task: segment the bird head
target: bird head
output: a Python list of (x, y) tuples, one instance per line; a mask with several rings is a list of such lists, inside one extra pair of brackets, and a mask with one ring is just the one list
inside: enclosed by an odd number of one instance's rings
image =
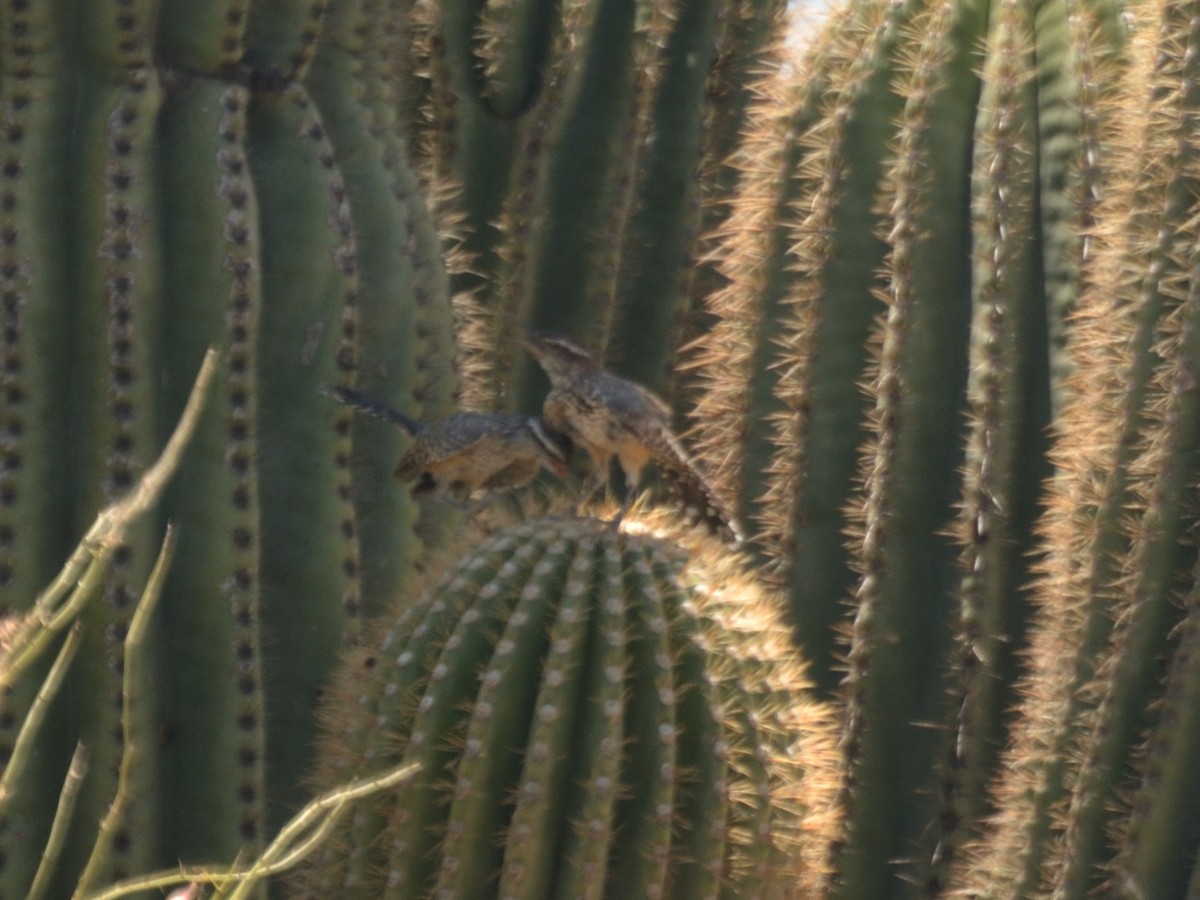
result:
[(594, 368), (597, 364), (592, 354), (571, 340), (561, 335), (547, 332), (530, 332), (529, 336), (522, 341), (524, 345), (539, 363), (553, 384), (558, 384), (568, 382), (583, 369)]

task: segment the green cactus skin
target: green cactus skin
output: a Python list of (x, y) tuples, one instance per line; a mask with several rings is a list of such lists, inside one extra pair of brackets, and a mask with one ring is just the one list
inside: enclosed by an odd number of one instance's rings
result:
[(1030, 671), (1005, 768), (995, 792), (998, 814), (962, 883), (979, 895), (1081, 897), (1108, 890), (1138, 896), (1185, 897), (1195, 858), (1194, 829), (1194, 809), (1176, 804), (1161, 791), (1164, 759), (1193, 739), (1184, 720), (1172, 718), (1192, 664), (1187, 621), (1181, 622), (1177, 599), (1189, 595), (1193, 584), (1195, 511), (1187, 496), (1196, 479), (1195, 338), (1195, 265), (1194, 170), (1197, 97), (1193, 84), (1197, 37), (1193, 8), (1168, 2), (1157, 9), (1159, 20), (1142, 23), (1122, 89), (1106, 101), (1126, 111), (1113, 146), (1111, 187), (1097, 214), (1099, 249), (1084, 279), (1088, 288), (1081, 299), (1077, 402), (1067, 406), (1057, 457), (1063, 464), (1044, 529), (1049, 565), (1035, 595), (1039, 609), (1030, 649)]
[[(123, 87), (103, 85), (82, 100), (80, 171), (108, 189), (80, 207), (80, 229), (74, 234), (80, 297), (78, 326), (84, 334), (106, 335), (106, 341), (80, 346), (76, 361), (91, 390), (75, 410), (76, 418), (95, 438), (78, 471), (103, 474), (97, 484), (80, 483), (75, 518), (81, 529), (88, 516), (133, 486), (156, 442), (156, 415), (150, 378), (159, 322), (155, 296), (161, 282), (158, 248), (151, 237), (158, 226), (153, 199), (156, 160), (152, 129), (163, 98), (155, 73), (144, 69)], [(120, 723), (123, 642), (137, 598), (153, 561), (156, 528), (149, 518), (131, 529), (114, 561), (102, 602), (89, 607), (84, 652), (72, 674), (69, 694), (76, 707), (67, 714), (81, 719), (83, 739), (90, 749), (90, 766), (101, 772), (115, 771), (123, 752)], [(131, 786), (106, 878), (146, 866), (153, 843), (143, 837), (157, 833), (156, 814), (146, 799), (155, 782), (155, 762), (148, 755)], [(84, 780), (77, 808), (82, 822), (100, 821), (111, 802), (112, 781), (106, 777)], [(154, 731), (153, 704), (134, 705), (143, 731)]]
[[(312, 64), (311, 91), (333, 144), (339, 148), (347, 199), (353, 211), (388, 226), (356, 234), (359, 288), (355, 302), (357, 322), (358, 386), (373, 396), (386, 397), (418, 419), (445, 410), (455, 392), (447, 275), (416, 179), (408, 165), (394, 107), (398, 89), (387, 56), (396, 50), (366, 10), (348, 5), (332, 8), (325, 21), (323, 39)], [(445, 505), (428, 504), (417, 510), (405, 486), (392, 477), (392, 467), (363, 464), (398, 459), (405, 446), (399, 431), (360, 417), (353, 420), (354, 493), (363, 559), (370, 564), (362, 573), (364, 597), (382, 598), (404, 580), (422, 546), (416, 535), (436, 545), (446, 526)], [(401, 306), (394, 301), (408, 290), (413, 302)], [(346, 96), (362, 97), (360, 104), (345, 104)]]
[[(751, 81), (773, 53), (783, 26), (782, 5), (741, 2), (647, 3), (619, 0), (552, 5), (539, 0), (520, 0), (482, 5), (453, 0), (440, 4), (404, 6), (409, 25), (425, 42), (416, 55), (427, 73), (419, 114), (409, 119), (413, 153), (428, 185), (454, 184), (457, 197), (447, 204), (447, 229), (459, 236), (469, 261), (455, 280), (456, 290), (476, 292), (469, 304), (481, 312), (487, 338), (477, 343), (475, 369), (484, 385), (467, 387), (470, 395), (533, 411), (546, 387), (540, 372), (515, 348), (518, 329), (531, 324), (586, 338), (602, 351), (615, 334), (613, 365), (653, 389), (666, 391), (681, 335), (694, 333), (699, 317), (695, 297), (684, 291), (699, 245), (701, 195), (714, 227), (737, 178), (702, 183), (696, 178), (705, 148), (732, 153), (743, 125)], [(708, 122), (721, 122), (720, 135), (705, 131)]]
[[(172, 499), (180, 521), (203, 523), (200, 527), (182, 528), (161, 614), (165, 624), (163, 660), (180, 673), (220, 673), (220, 677), (171, 678), (162, 700), (174, 738), (163, 753), (167, 763), (161, 790), (198, 815), (167, 818), (163, 846), (192, 847), (196, 860), (258, 842), (263, 817), (265, 733), (261, 646), (260, 482), (255, 467), (245, 464), (258, 456), (256, 359), (263, 300), (261, 271), (258, 266), (260, 211), (246, 153), (249, 90), (215, 80), (195, 79), (179, 90), (160, 121), (165, 173), (165, 243), (178, 251), (166, 257), (166, 284), (175, 301), (163, 338), (179, 365), (170, 369), (168, 402), (174, 404), (185, 385), (182, 364), (209, 343), (222, 349), (221, 389), (214, 394)], [(178, 603), (180, 597), (205, 598), (207, 602)], [(172, 715), (171, 710), (190, 710), (187, 716)]]
[[(354, 383), (358, 372), (388, 400), (422, 415), (442, 415), (455, 389), (449, 297), (438, 241), (406, 160), (393, 99), (404, 92), (383, 42), (404, 37), (375, 23), (391, 13), (386, 4), (121, 2), (82, 4), (10, 0), (0, 4), (0, 234), (0, 288), (5, 326), (0, 351), (0, 420), (6, 455), (0, 478), (0, 603), (22, 610), (52, 574), (96, 506), (136, 475), (179, 410), (205, 347), (221, 351), (220, 383), (183, 471), (159, 514), (126, 535), (102, 602), (89, 612), (85, 647), (44, 731), (46, 741), (0, 834), (0, 896), (24, 896), (50, 819), (70, 747), (83, 735), (93, 757), (53, 891), (69, 891), (115, 791), (121, 647), (131, 597), (140, 593), (165, 518), (180, 522), (179, 548), (147, 652), (154, 682), (138, 690), (137, 758), (121, 824), (95, 884), (164, 864), (252, 855), (268, 828), (298, 807), (313, 744), (313, 707), (338, 650), (357, 634), (363, 607), (379, 609), (446, 529), (438, 514), (421, 514), (389, 476), (399, 452), (395, 434), (361, 427), (316, 390), (321, 383)], [(0, 716), (0, 751), (28, 702), (17, 690)]]
[[(805, 32), (791, 13), (789, 4), (746, 1), (718, 6), (715, 27), (716, 56), (711, 64), (706, 89), (706, 114), (701, 129), (701, 150), (694, 176), (701, 192), (695, 216), (696, 243), (691, 262), (683, 276), (683, 299), (678, 306), (674, 333), (676, 347), (691, 347), (714, 324), (706, 309), (707, 298), (718, 293), (725, 282), (720, 271), (720, 236), (726, 233), (744, 170), (757, 156), (749, 148), (762, 140), (760, 131), (748, 118), (765, 72), (780, 64), (786, 57), (785, 45), (792, 34)], [(691, 407), (700, 399), (695, 378), (685, 364), (677, 365), (663, 394), (675, 408)], [(615, 341), (618, 350), (627, 338), (624, 333)], [(680, 363), (686, 363), (687, 355), (681, 353)]]
[[(1193, 801), (1200, 791), (1195, 762), (1200, 752), (1200, 619), (1197, 615), (1197, 585), (1194, 579), (1186, 601), (1187, 616), (1180, 626), (1179, 641), (1173, 652), (1170, 675), (1163, 686), (1161, 706), (1145, 746), (1145, 758), (1140, 767), (1140, 784), (1130, 803), (1131, 815), (1119, 823), (1121, 843), (1120, 852), (1111, 868), (1113, 884), (1126, 885), (1148, 897), (1196, 896), (1195, 867), (1200, 860), (1194, 837), (1200, 827), (1200, 816)], [(1188, 885), (1190, 868), (1192, 884)]]
[[(57, 326), (66, 310), (67, 272), (53, 262), (66, 256), (66, 236), (58, 225), (70, 201), (66, 186), (53, 174), (68, 166), (66, 143), (69, 77), (64, 68), (58, 22), (48, 9), (16, 9), (12, 3), (0, 4), (0, 97), (4, 118), (0, 131), (3, 159), (0, 167), (0, 300), (4, 325), (0, 343), (0, 421), (4, 463), (0, 478), (0, 596), (23, 598), (26, 606), (51, 577), (69, 549), (61, 530), (72, 503), (65, 480), (56, 477), (56, 459), (66, 444), (68, 388), (60, 373), (70, 356), (69, 337)], [(25, 835), (39, 847), (46, 837), (57, 792), (53, 770), (68, 760), (45, 755), (35, 759), (26, 779), (43, 786), (15, 801), (0, 828), (0, 894), (19, 896), (32, 879), (38, 859), (20, 852)], [(0, 752), (7, 759), (34, 689), (20, 686), (0, 703)], [(44, 168), (29, 163), (36, 159), (47, 161)]]
[(680, 550), (669, 531), (641, 536), (615, 533), (599, 522), (539, 520), (504, 529), (453, 564), (418, 605), (382, 619), (376, 636), (350, 658), (327, 703), (320, 781), (403, 761), (421, 763), (421, 773), (385, 800), (355, 813), (356, 823), (337, 848), (291, 883), (289, 897), (598, 897), (624, 892), (663, 897), (810, 896), (818, 881), (819, 855), (798, 858), (800, 834), (827, 813), (832, 781), (822, 768), (833, 756), (827, 706), (807, 700), (805, 680), (772, 613), (732, 561), (721, 559), (707, 543)]
[[(1017, 3), (993, 3), (972, 159), (973, 314), (967, 401), (969, 420), (959, 540), (962, 544), (959, 629), (956, 638), (956, 720), (946, 751), (939, 823), (919, 855), (930, 864), (921, 877), (932, 894), (940, 888), (958, 849), (989, 809), (986, 788), (1005, 737), (1006, 714), (1014, 699), (1010, 688), (1018, 672), (1015, 651), (1029, 614), (1026, 586), (1031, 579), (1031, 537), (1044, 479), (1051, 475), (1046, 454), (1050, 415), (1051, 332), (1063, 328), (1051, 303), (1043, 302), (1041, 253), (1065, 266), (1072, 258), (1055, 259), (1053, 241), (1037, 242), (1039, 206), (1033, 152), (1039, 125), (1036, 86), (1028, 74), (1035, 50), (1027, 35), (1038, 33), (1042, 46), (1067, 43), (1050, 25), (1065, 26), (1060, 20), (1034, 30), (1029, 11)], [(1066, 164), (1056, 177), (1067, 179)]]
[[(618, 255), (611, 265), (616, 274), (607, 287), (621, 301), (617, 321), (612, 324), (613, 366), (634, 380), (661, 392), (669, 384), (675, 356), (662, 350), (678, 346), (690, 296), (683, 289), (686, 269), (679, 264), (694, 252), (701, 199), (691, 185), (696, 178), (706, 116), (704, 94), (709, 86), (700, 74), (708, 72), (715, 61), (719, 3), (708, 1), (680, 5), (674, 21), (660, 13), (647, 24), (650, 40), (638, 50), (643, 56), (656, 52), (661, 59), (641, 66), (653, 81), (637, 85), (635, 95), (640, 107), (636, 131), (630, 136), (635, 146), (624, 149), (632, 164), (617, 180), (630, 183), (624, 201), (628, 206), (621, 242), (612, 242)], [(679, 298), (673, 305), (664, 298)]]
[(985, 788), (996, 766), (1027, 621), (1041, 481), (1049, 474), (1047, 427), (1067, 392), (1066, 315), (1080, 284), (1081, 228), (1093, 213), (1100, 119), (1087, 117), (1088, 65), (1116, 31), (1107, 5), (953, 3), (850, 4), (815, 42), (791, 81), (766, 85), (760, 121), (772, 124), (774, 147), (746, 172), (721, 263), (731, 283), (710, 306), (718, 320), (696, 359), (710, 371), (696, 411), (703, 457), (732, 484), (742, 519), (760, 523), (759, 552), (791, 599), (791, 613), (820, 685), (832, 691), (847, 656), (845, 832), (832, 850), (838, 897), (884, 896), (895, 883), (912, 882), (936, 892), (955, 853), (990, 809)]

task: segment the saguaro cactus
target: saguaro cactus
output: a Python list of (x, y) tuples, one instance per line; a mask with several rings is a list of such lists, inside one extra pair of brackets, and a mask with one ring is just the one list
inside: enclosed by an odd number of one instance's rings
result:
[(681, 550), (670, 532), (654, 537), (616, 534), (599, 521), (537, 521), (506, 530), (458, 560), (418, 604), (380, 622), (379, 632), (351, 657), (327, 705), (321, 779), (330, 783), (402, 761), (420, 764), (422, 770), (394, 795), (363, 807), (341, 845), (292, 886), (292, 897), (592, 897), (620, 891), (659, 897), (810, 896), (819, 881), (818, 827), (828, 811), (832, 749), (828, 707), (808, 699), (806, 681), (769, 604), (715, 543)]
[(452, 0), (442, 3), (401, 4), (403, 27), (417, 37), (404, 62), (415, 74), (416, 99), (408, 106), (415, 159), (429, 184), (454, 188), (445, 206), (447, 226), (457, 232), (468, 259), (456, 285), (476, 292), (483, 315), (475, 362), (481, 364), (480, 396), (532, 411), (545, 385), (539, 373), (515, 350), (514, 329), (528, 322), (593, 341), (622, 372), (667, 395), (673, 385), (677, 347), (701, 327), (700, 294), (711, 282), (692, 269), (708, 270), (697, 247), (701, 229), (716, 230), (741, 172), (727, 163), (740, 141), (752, 86), (765, 57), (783, 38), (787, 6), (779, 0), (713, 0), (643, 3), (632, 0), (547, 4), (530, 0), (488, 4)]
[(961, 882), (973, 896), (1092, 896), (1098, 891), (1123, 896), (1175, 898), (1192, 895), (1198, 852), (1193, 766), (1183, 761), (1196, 751), (1197, 725), (1185, 707), (1195, 687), (1196, 508), (1190, 497), (1197, 480), (1197, 316), (1200, 311), (1197, 210), (1200, 25), (1195, 4), (1164, 2), (1136, 31), (1130, 68), (1104, 99), (1120, 117), (1109, 139), (1112, 178), (1097, 212), (1096, 254), (1087, 268), (1081, 303), (1077, 399), (1065, 409), (1056, 454), (1061, 470), (1042, 529), (1047, 559), (1035, 596), (1037, 609), (1019, 715), (996, 792), (993, 826), (970, 855)]
[(845, 701), (845, 832), (834, 848), (838, 897), (883, 897), (904, 880), (937, 890), (958, 847), (989, 809), (985, 791), (1002, 745), (1030, 609), (1029, 588), (1039, 550), (1034, 532), (1056, 414), (1070, 396), (1071, 321), (1104, 162), (1100, 138), (1112, 109), (1096, 102), (1098, 70), (1119, 51), (1121, 26), (1116, 10), (1104, 3), (851, 2), (837, 12), (797, 67), (765, 81), (753, 131), (757, 136), (719, 255), (730, 284), (709, 300), (717, 321), (695, 357), (704, 385), (695, 410), (697, 441), (710, 470), (723, 474), (744, 521), (759, 522), (758, 549), (770, 575), (788, 594), (798, 640), (812, 660), (819, 684)]
[[(267, 824), (297, 807), (313, 738), (312, 705), (336, 653), (362, 614), (402, 584), (432, 527), (389, 475), (400, 447), (396, 434), (359, 423), (316, 391), (321, 383), (354, 382), (419, 416), (444, 412), (454, 389), (451, 313), (439, 245), (396, 132), (395, 81), (383, 4), (119, 2), (77, 3), (0, 2), (0, 294), (4, 307), (0, 400), (5, 460), (0, 491), (0, 602), (13, 610), (31, 602), (102, 502), (132, 483), (176, 413), (206, 346), (220, 352), (220, 383), (164, 513), (180, 522), (178, 550), (160, 610), (153, 683), (142, 686), (139, 777), (103, 879), (177, 859), (227, 859), (255, 849)], [(111, 800), (120, 743), (121, 642), (162, 526), (147, 520), (117, 552), (105, 602), (92, 609), (53, 746), (69, 747), (82, 732), (93, 752), (77, 821), (98, 822)], [(0, 827), (0, 896), (24, 896), (67, 759), (40, 753), (45, 796), (12, 810)], [(9, 746), (26, 698), (13, 695), (0, 721), (0, 745)], [(63, 857), (64, 878), (79, 865), (92, 840), (82, 833)]]

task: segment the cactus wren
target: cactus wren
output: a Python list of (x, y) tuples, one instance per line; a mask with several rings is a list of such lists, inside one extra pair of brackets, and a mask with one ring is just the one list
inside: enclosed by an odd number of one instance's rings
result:
[(611, 523), (616, 527), (628, 511), (645, 465), (652, 460), (671, 491), (680, 498), (692, 522), (701, 521), (713, 532), (729, 543), (738, 544), (743, 540), (736, 522), (670, 429), (670, 409), (660, 398), (638, 385), (604, 370), (589, 353), (561, 336), (535, 333), (524, 342), (550, 379), (552, 387), (544, 402), (543, 416), (549, 427), (586, 449), (595, 466), (581, 493), (577, 506), (608, 480), (609, 461), (615, 454), (626, 477), (626, 490), (621, 508)]
[(461, 502), (480, 491), (487, 495), (468, 511), (475, 512), (497, 491), (521, 487), (530, 482), (542, 466), (565, 478), (570, 447), (563, 437), (550, 431), (540, 418), (506, 413), (457, 412), (443, 419), (422, 423), (359, 392), (345, 388), (324, 386), (322, 390), (333, 398), (354, 408), (397, 425), (415, 439), (398, 462), (395, 474), (402, 482), (413, 483), (412, 494), (446, 495)]

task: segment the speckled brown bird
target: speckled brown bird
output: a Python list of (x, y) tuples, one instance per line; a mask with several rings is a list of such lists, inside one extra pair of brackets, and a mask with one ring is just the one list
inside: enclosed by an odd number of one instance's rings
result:
[(544, 401), (543, 417), (547, 425), (586, 450), (595, 465), (580, 494), (580, 504), (608, 480), (609, 462), (615, 454), (626, 477), (626, 491), (620, 509), (612, 522), (615, 528), (627, 513), (647, 463), (653, 462), (669, 489), (678, 497), (691, 521), (699, 521), (728, 543), (739, 544), (742, 539), (738, 525), (710, 484), (697, 469), (670, 427), (671, 411), (665, 402), (643, 387), (604, 370), (590, 353), (563, 336), (542, 333), (531, 335), (524, 343), (551, 380), (551, 389)]
[(340, 387), (324, 387), (324, 391), (333, 398), (358, 410), (397, 425), (413, 437), (412, 443), (397, 464), (395, 474), (401, 481), (413, 484), (413, 495), (432, 494), (464, 503), (480, 492), (485, 495), (472, 511), (487, 501), (495, 492), (525, 486), (545, 467), (563, 478), (566, 474), (570, 448), (563, 436), (552, 432), (539, 417), (504, 413), (457, 412), (443, 419), (422, 423), (357, 391)]

